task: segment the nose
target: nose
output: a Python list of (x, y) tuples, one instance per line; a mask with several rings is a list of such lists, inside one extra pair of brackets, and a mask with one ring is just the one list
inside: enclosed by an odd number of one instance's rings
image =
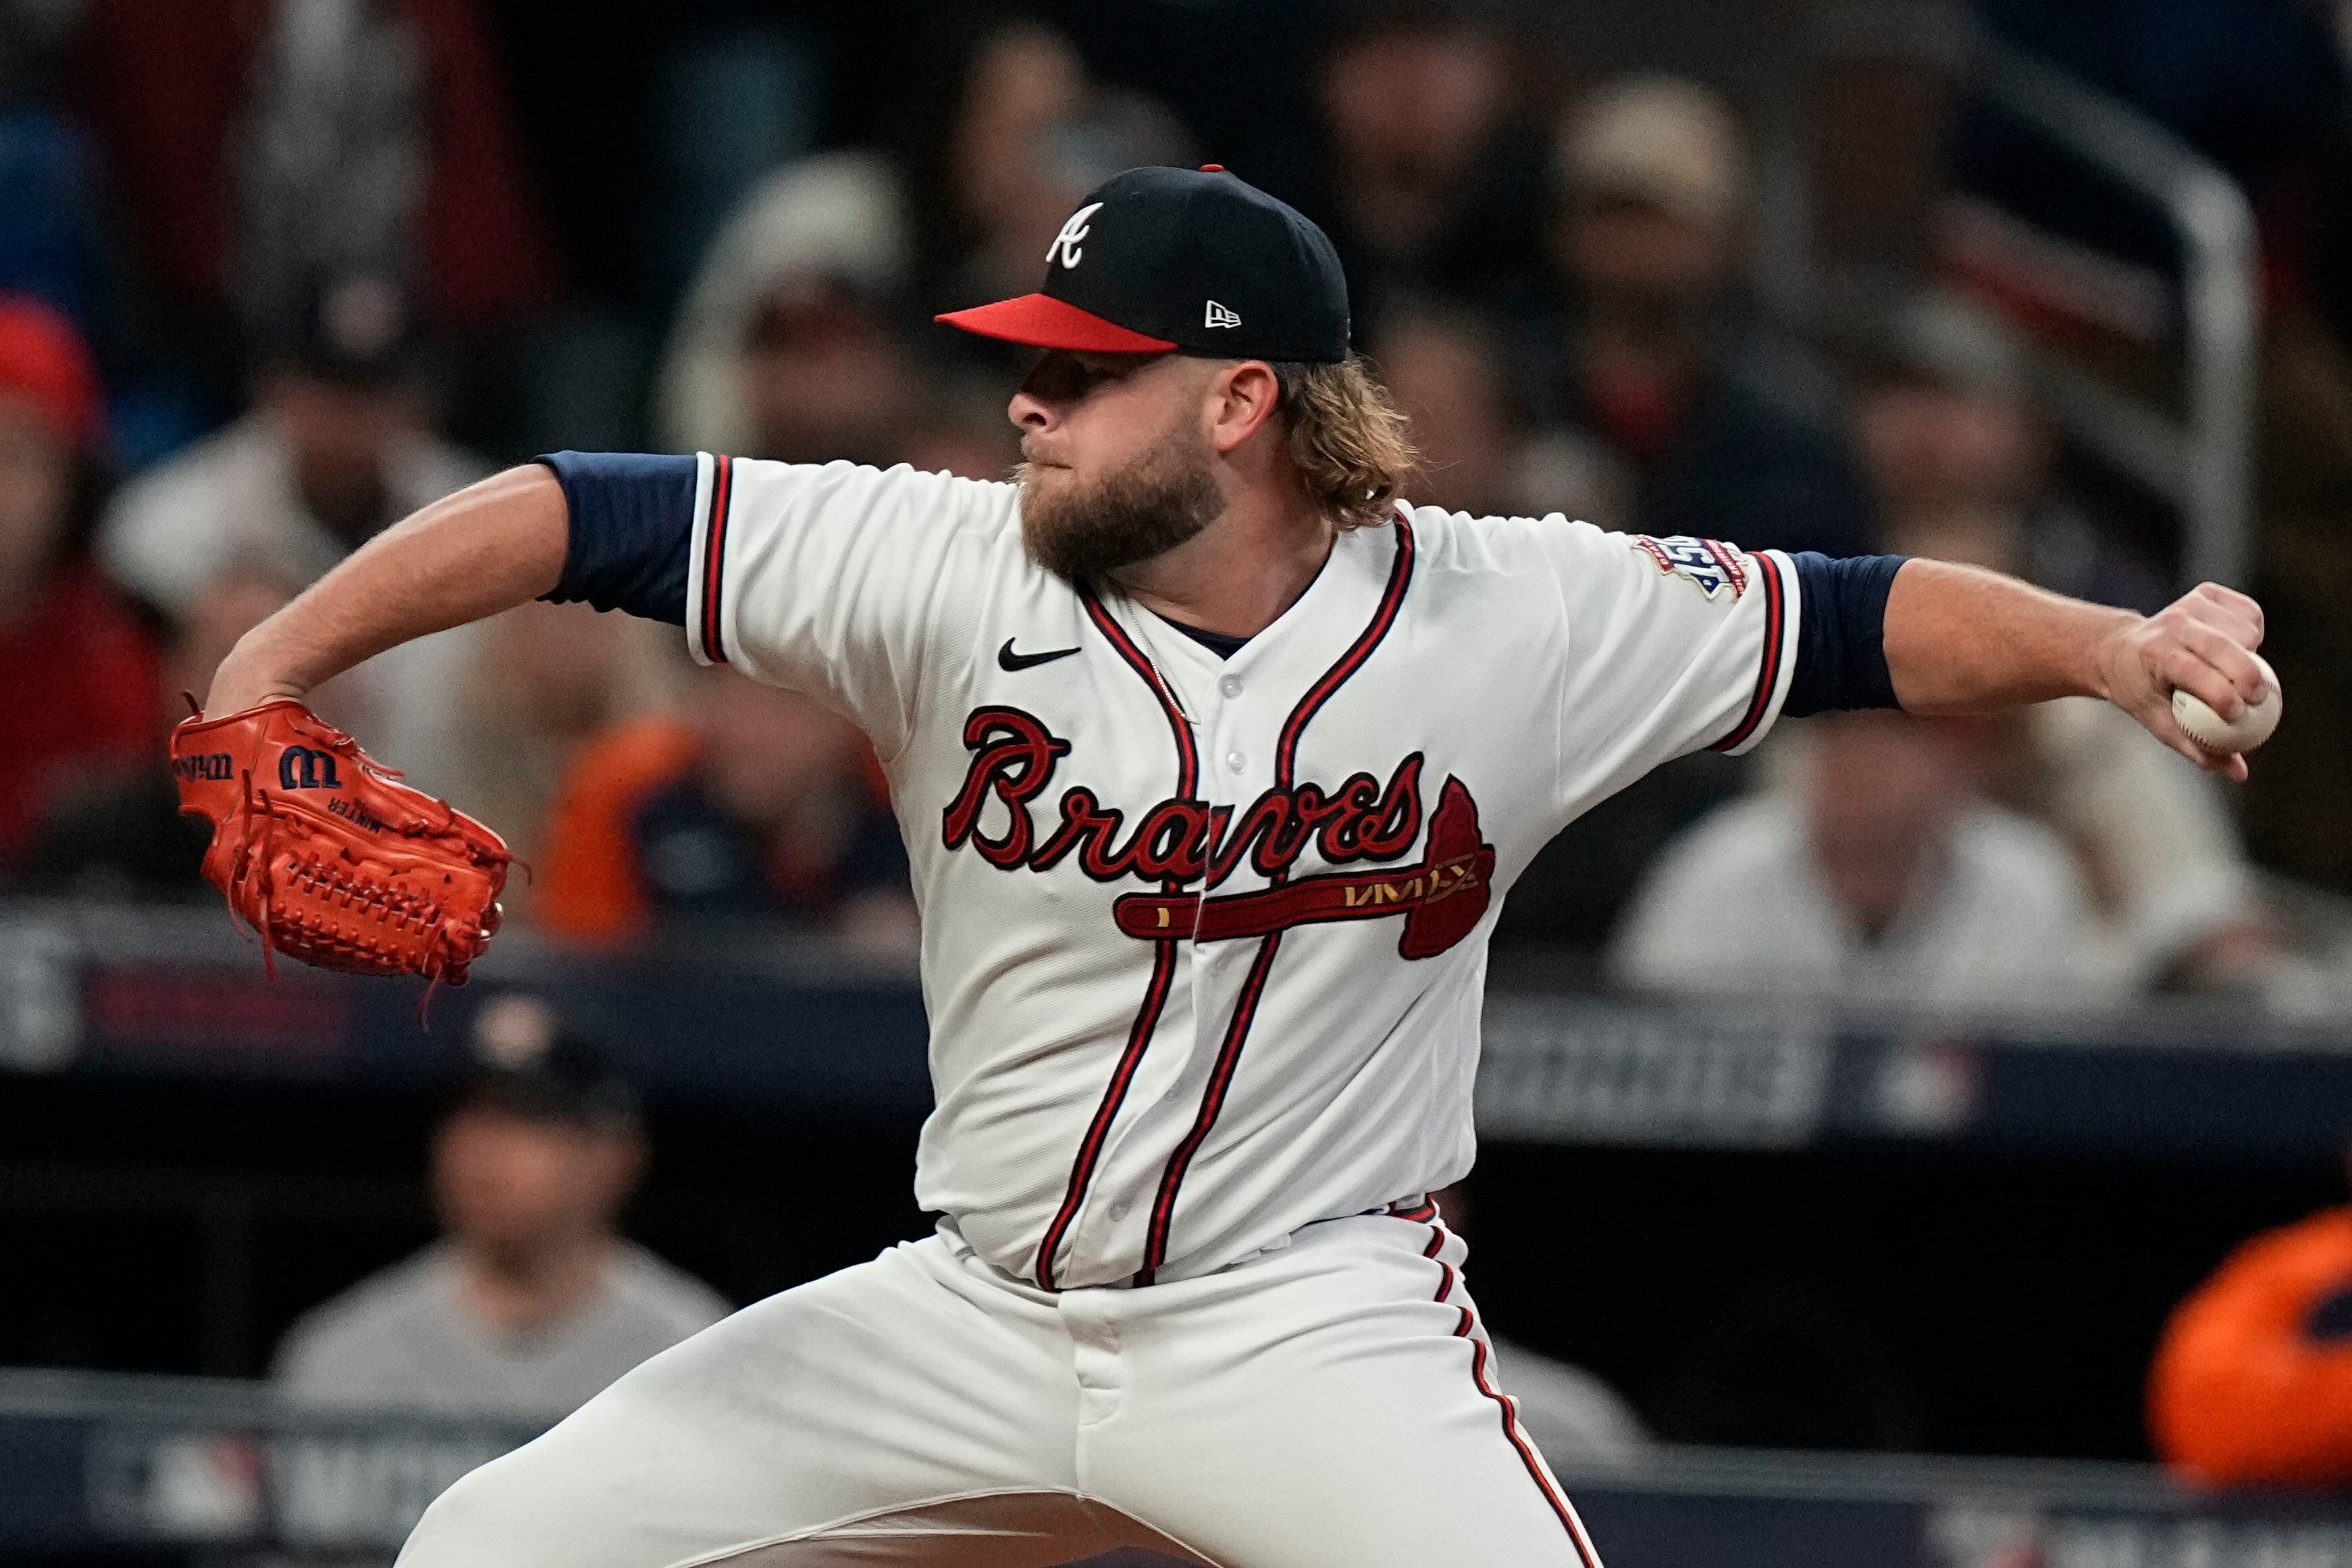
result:
[(1048, 352), (1033, 366), (1009, 401), (1007, 413), (1009, 420), (1026, 434), (1050, 430), (1058, 421), (1058, 399), (1049, 395), (1056, 390), (1050, 380), (1064, 356)]
[(1007, 414), (1009, 420), (1025, 433), (1038, 433), (1049, 429), (1055, 421), (1051, 406), (1025, 386), (1015, 391), (1009, 401)]

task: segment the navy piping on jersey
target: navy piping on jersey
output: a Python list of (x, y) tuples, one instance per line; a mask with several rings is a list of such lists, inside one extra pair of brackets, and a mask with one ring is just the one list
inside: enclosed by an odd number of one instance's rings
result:
[[(1190, 1163), (1219, 1119), (1283, 933), (1277, 931), (1265, 936), (1245, 978), (1193, 1125), (1170, 1156), (1152, 1210), (1138, 1286), (1151, 1284), (1167, 1253), (1175, 1205)], [(1396, 547), (1390, 577), (1374, 616), (1356, 640), (1295, 707), (1281, 731), (1276, 755), (1276, 788), (1284, 792), (1293, 787), (1297, 749), (1307, 725), (1335, 693), (1369, 658), (1395, 623), (1412, 573), (1416, 543), (1410, 522), (1400, 510), (1394, 524)], [(1272, 883), (1286, 881), (1286, 870), (1276, 871)]]
[(1796, 662), (1782, 712), (1797, 718), (1828, 710), (1898, 707), (1884, 647), (1885, 615), (1893, 583), (1906, 557), (1885, 555), (1833, 559), (1813, 552), (1792, 556), (1801, 590)]
[[(1055, 1255), (1083, 1203), (1107, 1138), (1158, 1026), (1175, 975), (1182, 937), (1156, 940), (1152, 973), (1128, 1040), (1076, 1156), (1063, 1202), (1041, 1239), (1033, 1273), (1042, 1289), (1055, 1290)], [(1091, 620), (1128, 664), (1149, 685), (1160, 704), (1176, 743), (1179, 766), (1177, 799), (1192, 800), (1198, 791), (1198, 752), (1189, 722), (1156, 668), (1091, 592), (1082, 592), (1082, 602)], [(1180, 893), (1182, 883), (1171, 879), (1163, 883), (1164, 892)]]
[(565, 451), (541, 456), (536, 460), (552, 471), (567, 505), (567, 552), (562, 575), (544, 598), (556, 603), (586, 602), (600, 610), (618, 610), (682, 627), (685, 623), (698, 462), (693, 458)]
[[(1487, 1346), (1474, 1331), (1476, 1323), (1472, 1309), (1466, 1304), (1454, 1308), (1459, 1315), (1453, 1337), (1467, 1340), (1472, 1346), (1472, 1378), (1479, 1393), (1499, 1407), (1504, 1434), (1568, 1534), (1583, 1568), (1601, 1568), (1600, 1558), (1572, 1506), (1558, 1489), (1518, 1426), (1513, 1402), (1495, 1387), (1486, 1374)], [(1448, 1236), (1441, 1222), (1430, 1220), (1432, 1238), (1422, 1256), (1440, 1266), (1441, 1277), (1434, 1300), (1442, 1305), (1448, 1304), (1459, 1277), (1454, 1268), (1438, 1256)]]

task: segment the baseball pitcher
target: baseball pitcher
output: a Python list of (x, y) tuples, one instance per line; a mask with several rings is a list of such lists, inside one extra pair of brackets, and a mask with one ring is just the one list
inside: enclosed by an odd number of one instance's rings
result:
[(189, 805), (217, 823), (210, 871), (276, 945), (322, 963), (459, 979), (492, 931), (505, 853), (491, 831), (400, 785), (299, 705), (311, 687), (388, 646), (541, 596), (677, 624), (696, 659), (814, 695), (862, 726), (884, 763), (914, 872), (936, 1106), (921, 1137), (916, 1188), (936, 1234), (747, 1309), (640, 1367), (541, 1439), (461, 1480), (425, 1516), (401, 1559), (407, 1568), (803, 1568), (854, 1563), (1054, 1565), (1127, 1545), (1223, 1568), (1598, 1568), (1594, 1546), (1518, 1422), (1432, 1193), (1467, 1172), (1486, 942), (1511, 882), (1562, 825), (1661, 762), (1697, 749), (1748, 750), (1783, 715), (1868, 705), (1958, 714), (2078, 693), (2114, 700), (2171, 747), (2242, 779), (2242, 759), (2200, 752), (2173, 720), (2176, 687), (2233, 720), (2265, 695), (2256, 604), (2209, 584), (2151, 618), (2066, 600), (1985, 572), (1889, 557), (1836, 560), (1408, 506), (1392, 493), (1408, 459), (1400, 417), (1351, 351), (1346, 280), (1322, 232), (1223, 170), (1129, 170), (1090, 195), (1052, 243), (1042, 291), (941, 318), (1043, 352), (1008, 405), (1027, 459), (1009, 484), (835, 464), (561, 453), (478, 484), (392, 528), (241, 642), (174, 744)]

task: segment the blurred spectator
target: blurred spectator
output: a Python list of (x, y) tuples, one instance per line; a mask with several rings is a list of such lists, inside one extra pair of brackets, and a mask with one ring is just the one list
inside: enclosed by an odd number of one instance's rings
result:
[(1957, 529), (1983, 534), (1982, 554), (1964, 555), (2075, 596), (2153, 613), (2172, 597), (2165, 579), (2150, 563), (2116, 545), (2053, 491), (2053, 439), (2032, 404), (2032, 368), (2025, 346), (1999, 317), (1956, 297), (1931, 293), (1907, 302), (1892, 324), (1885, 353), (1856, 411), (1858, 443), (1879, 510), (1884, 545), (1901, 553), (1932, 553)]
[(430, 1180), (446, 1237), (303, 1316), (280, 1343), (273, 1375), (289, 1395), (305, 1402), (346, 1406), (403, 1406), (552, 1421), (569, 1414), (634, 1366), (726, 1316), (728, 1306), (703, 1286), (619, 1236), (615, 1225), (646, 1161), (636, 1095), (599, 1043), (567, 1025), (541, 999), (510, 993), (484, 1005), (475, 1025), (476, 1060), (456, 1103), (434, 1136)]
[(217, 666), (241, 636), (287, 601), (290, 591), (285, 581), (246, 563), (210, 581), (174, 631), (163, 660), (154, 712), (161, 717), (148, 743), (136, 755), (89, 778), (88, 785), (58, 801), (36, 826), (23, 858), (18, 884), (24, 891), (94, 900), (149, 901), (216, 901), (220, 894), (200, 875), (210, 830), (201, 818), (182, 816), (167, 749), (167, 730), (188, 712), (182, 693), (204, 694)]
[(1033, 289), (1054, 238), (1087, 194), (1126, 168), (1148, 165), (1190, 166), (1197, 161), (1194, 145), (1183, 129), (1161, 106), (1139, 94), (1096, 87), (1062, 114), (1042, 124), (1013, 149), (1018, 176), (1006, 182), (985, 229), (980, 231), (948, 284), (958, 301), (999, 298)]
[(235, 305), (276, 309), (282, 300), (250, 297), (292, 262), (291, 289), (316, 269), (352, 265), (395, 268), (412, 258), (434, 320), (462, 332), (493, 328), (543, 302), (553, 290), (552, 256), (514, 131), (488, 27), (470, 0), (91, 0), (80, 30), (79, 104), (120, 172), (148, 266), (170, 311), (193, 319), (232, 320)]
[[(935, 158), (948, 185), (935, 201), (914, 201), (889, 163), (876, 153), (843, 151), (801, 160), (771, 174), (751, 190), (719, 235), (688, 291), (657, 380), (656, 425), (660, 444), (672, 448), (720, 450), (793, 461), (852, 460), (885, 466), (906, 458), (918, 429), (936, 429), (964, 394), (958, 377), (927, 369), (904, 334), (911, 298), (934, 298), (948, 306), (1032, 289), (1052, 237), (1087, 192), (1125, 166), (1185, 161), (1191, 150), (1172, 120), (1145, 99), (1091, 90), (1066, 41), (1042, 25), (1022, 21), (982, 32)], [(922, 352), (982, 370), (1015, 353), (1004, 345), (927, 336)]]
[(912, 952), (917, 929), (899, 830), (872, 772), (871, 752), (855, 727), (805, 696), (765, 686), (724, 670), (698, 673), (685, 713), (624, 725), (583, 750), (562, 790), (550, 826), (536, 910), (542, 924), (567, 936), (604, 941), (636, 934), (658, 920), (791, 920), (824, 925), (857, 945), (900, 955)]
[(840, 152), (801, 161), (771, 175), (753, 189), (714, 241), (687, 297), (659, 377), (656, 416), (661, 444), (673, 449), (718, 451), (792, 460), (891, 461), (900, 424), (920, 390), (910, 355), (897, 335), (892, 310), (907, 284), (908, 246), (897, 182), (887, 163), (871, 153)]
[(2148, 1430), (2159, 1458), (2190, 1479), (2206, 1485), (2352, 1486), (2352, 1208), (2338, 1206), (2252, 1239), (2236, 1249), (2174, 1312), (2158, 1346), (2147, 1389)]
[(1347, 0), (1337, 7), (1314, 85), (1323, 129), (1322, 191), (1311, 202), (1346, 263), (1357, 318), (1375, 320), (1402, 293), (1433, 289), (1470, 294), (1524, 268), (1533, 249), (1538, 155), (1510, 133), (1517, 117), (1508, 39), (1490, 8), (1463, 0)]
[(1826, 415), (1811, 407), (1809, 379), (1790, 356), (1770, 353), (1738, 320), (1737, 289), (1745, 268), (1747, 190), (1744, 148), (1728, 110), (1706, 89), (1681, 80), (1645, 78), (1604, 88), (1565, 119), (1555, 153), (1557, 200), (1549, 248), (1566, 298), (1523, 340), (1543, 357), (1526, 368), (1539, 416), (1584, 445), (1584, 461), (1607, 475), (1591, 488), (1630, 497), (1623, 512), (1590, 521), (1654, 534), (1736, 535), (1743, 545), (1858, 554), (1873, 536), (1867, 495)]
[(2114, 946), (2120, 978), (2137, 990), (2265, 992), (2293, 968), (2278, 920), (2263, 899), (2217, 782), (2148, 738), (2129, 716), (2104, 701), (2080, 697), (2053, 701), (2002, 716), (1991, 723), (1992, 765), (1986, 783), (1990, 797), (2048, 828), (2068, 848)]
[(62, 316), (32, 301), (0, 295), (0, 666), (15, 673), (9, 700), (0, 713), (0, 868), (13, 864), (32, 824), (47, 806), (88, 786), (93, 775), (145, 752), (154, 744), (157, 707), (155, 655), (144, 630), (88, 558), (86, 537), (99, 487), (97, 447), (101, 416), (97, 381), (81, 342)]
[(1381, 321), (1370, 351), (1381, 380), (1409, 419), (1417, 465), (1403, 491), (1414, 501), (1477, 515), (1518, 515), (1563, 510), (1563, 503), (1530, 494), (1523, 433), (1511, 405), (1500, 345), (1491, 325), (1465, 309), (1407, 309), (1392, 311)]
[[(2070, 848), (2102, 921), (2116, 938), (2124, 975), (2135, 987), (2259, 990), (2285, 975), (2288, 959), (2276, 921), (2264, 906), (2217, 783), (2147, 738), (2130, 717), (2101, 700), (2075, 699), (2034, 705), (1989, 721), (1993, 754), (1987, 783), (1993, 799), (2042, 823)], [(2103, 544), (2084, 520), (2047, 495), (2048, 441), (2024, 400), (2024, 363), (1992, 319), (1955, 301), (1928, 300), (1909, 310), (1897, 328), (1898, 364), (1864, 396), (1861, 440), (1882, 501), (1890, 545), (1901, 552), (1983, 566), (2039, 581), (2061, 592), (2150, 610), (2170, 597), (2151, 570)]]
[[(488, 619), (442, 664), (362, 668), (309, 694), (312, 706), (339, 723), (365, 713), (361, 738), (381, 755), (400, 758), (407, 781), (464, 805), (502, 836), (521, 860), (537, 863), (552, 795), (580, 747), (604, 730), (657, 708), (669, 695), (673, 637), (667, 627), (573, 606), (533, 603)], [(14, 884), (23, 891), (89, 899), (158, 901), (217, 900), (199, 873), (207, 832), (199, 819), (181, 817), (164, 742), (169, 726), (188, 713), (182, 693), (203, 697), (220, 661), (243, 634), (290, 597), (291, 584), (249, 559), (236, 563), (205, 585), (173, 637), (163, 665), (159, 727), (132, 760), (93, 771), (40, 820), (30, 836)], [(517, 875), (501, 899), (509, 917), (530, 914), (536, 888), (530, 876)]]
[(1612, 968), (1618, 982), (1643, 991), (1680, 995), (1811, 997), (1948, 1007), (2081, 1004), (2110, 999), (2116, 988), (2088, 900), (2063, 847), (2042, 829), (1976, 797), (1969, 731), (1889, 711), (1828, 715), (1807, 723), (1792, 779), (1720, 809), (1672, 845), (1645, 879), (1612, 943)]
[(1380, 376), (1408, 417), (1418, 461), (1405, 492), (1412, 500), (1479, 515), (1544, 516), (1557, 511), (1576, 519), (1622, 517), (1631, 504), (1612, 465), (1591, 461), (1588, 444), (1552, 433), (1531, 433), (1517, 399), (1500, 332), (1489, 319), (1466, 306), (1404, 304), (1382, 316), (1370, 348)]
[(392, 521), (481, 476), (482, 465), (428, 432), (425, 397), (416, 377), (417, 331), (408, 300), (388, 277), (354, 272), (323, 279), (265, 350), (254, 412), (124, 489), (102, 523), (102, 557), (119, 583), (173, 617), (184, 614), (197, 590), (238, 557), (262, 561), (307, 584)]
[[(1036, 206), (1034, 151), (1048, 130), (1080, 111), (1090, 88), (1084, 63), (1063, 33), (1033, 16), (985, 13), (962, 22), (961, 35), (944, 41), (940, 89), (923, 99), (932, 114), (909, 124), (906, 163), (910, 178), (918, 297), (927, 307), (959, 309), (971, 299), (999, 298), (1007, 286), (1025, 290), (1035, 287), (1035, 263), (1016, 281), (972, 276), (971, 257), (1001, 251), (998, 237)], [(1042, 259), (1051, 228), (1040, 238), (1034, 256)]]
[[(1052, 239), (1085, 194), (1124, 168), (1148, 164), (1190, 164), (1197, 156), (1181, 124), (1154, 100), (1132, 92), (1107, 89), (1090, 80), (1085, 64), (1062, 31), (1031, 16), (982, 13), (942, 49), (944, 86), (928, 97), (934, 112), (910, 123), (906, 159), (909, 224), (914, 244), (914, 295), (923, 315), (1034, 289)], [(994, 375), (1028, 358), (1026, 352), (982, 339), (954, 334), (925, 340), (927, 353)]]
[[(226, 570), (256, 563), (300, 589), (390, 523), (481, 476), (483, 465), (427, 428), (428, 402), (416, 376), (417, 331), (407, 300), (387, 278), (357, 273), (324, 279), (278, 340), (266, 344), (256, 408), (243, 418), (126, 487), (100, 523), (99, 553), (116, 582), (173, 620), (186, 620), (205, 586)], [(321, 689), (314, 706), (381, 755), (394, 756), (420, 788), (448, 794), (462, 681), (487, 631), (478, 624), (445, 631), (388, 650)]]
[[(599, 614), (588, 605), (533, 603), (486, 620), (451, 662), (444, 682), (409, 685), (395, 692), (383, 721), (386, 741), (381, 754), (399, 757), (411, 783), (457, 803), (499, 832), (520, 859), (535, 866), (541, 860), (552, 802), (582, 749), (607, 730), (655, 711), (671, 700), (683, 659), (673, 627), (623, 616)], [(501, 900), (509, 916), (531, 913), (539, 885), (531, 876), (511, 878)], [(411, 767), (411, 744), (421, 755)]]

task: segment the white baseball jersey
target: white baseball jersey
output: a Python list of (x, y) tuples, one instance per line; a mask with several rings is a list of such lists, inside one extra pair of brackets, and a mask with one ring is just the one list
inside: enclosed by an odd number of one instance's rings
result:
[(1047, 1289), (1192, 1278), (1286, 1242), (1301, 1226), (1432, 1192), (1467, 1173), (1486, 949), (1502, 896), (1538, 848), (1576, 815), (1661, 762), (1696, 749), (1752, 746), (1778, 713), (1793, 669), (1799, 584), (1787, 558), (1704, 541), (1615, 536), (1566, 519), (1482, 519), (1402, 506), (1390, 524), (1344, 532), (1302, 596), (1228, 659), (1132, 601), (1076, 591), (1024, 553), (1015, 487), (899, 469), (703, 458), (699, 459), (686, 626), (695, 656), (827, 700), (871, 736), (889, 777), (923, 920), (922, 971), (937, 1104), (920, 1139), (917, 1194), (992, 1268)]

